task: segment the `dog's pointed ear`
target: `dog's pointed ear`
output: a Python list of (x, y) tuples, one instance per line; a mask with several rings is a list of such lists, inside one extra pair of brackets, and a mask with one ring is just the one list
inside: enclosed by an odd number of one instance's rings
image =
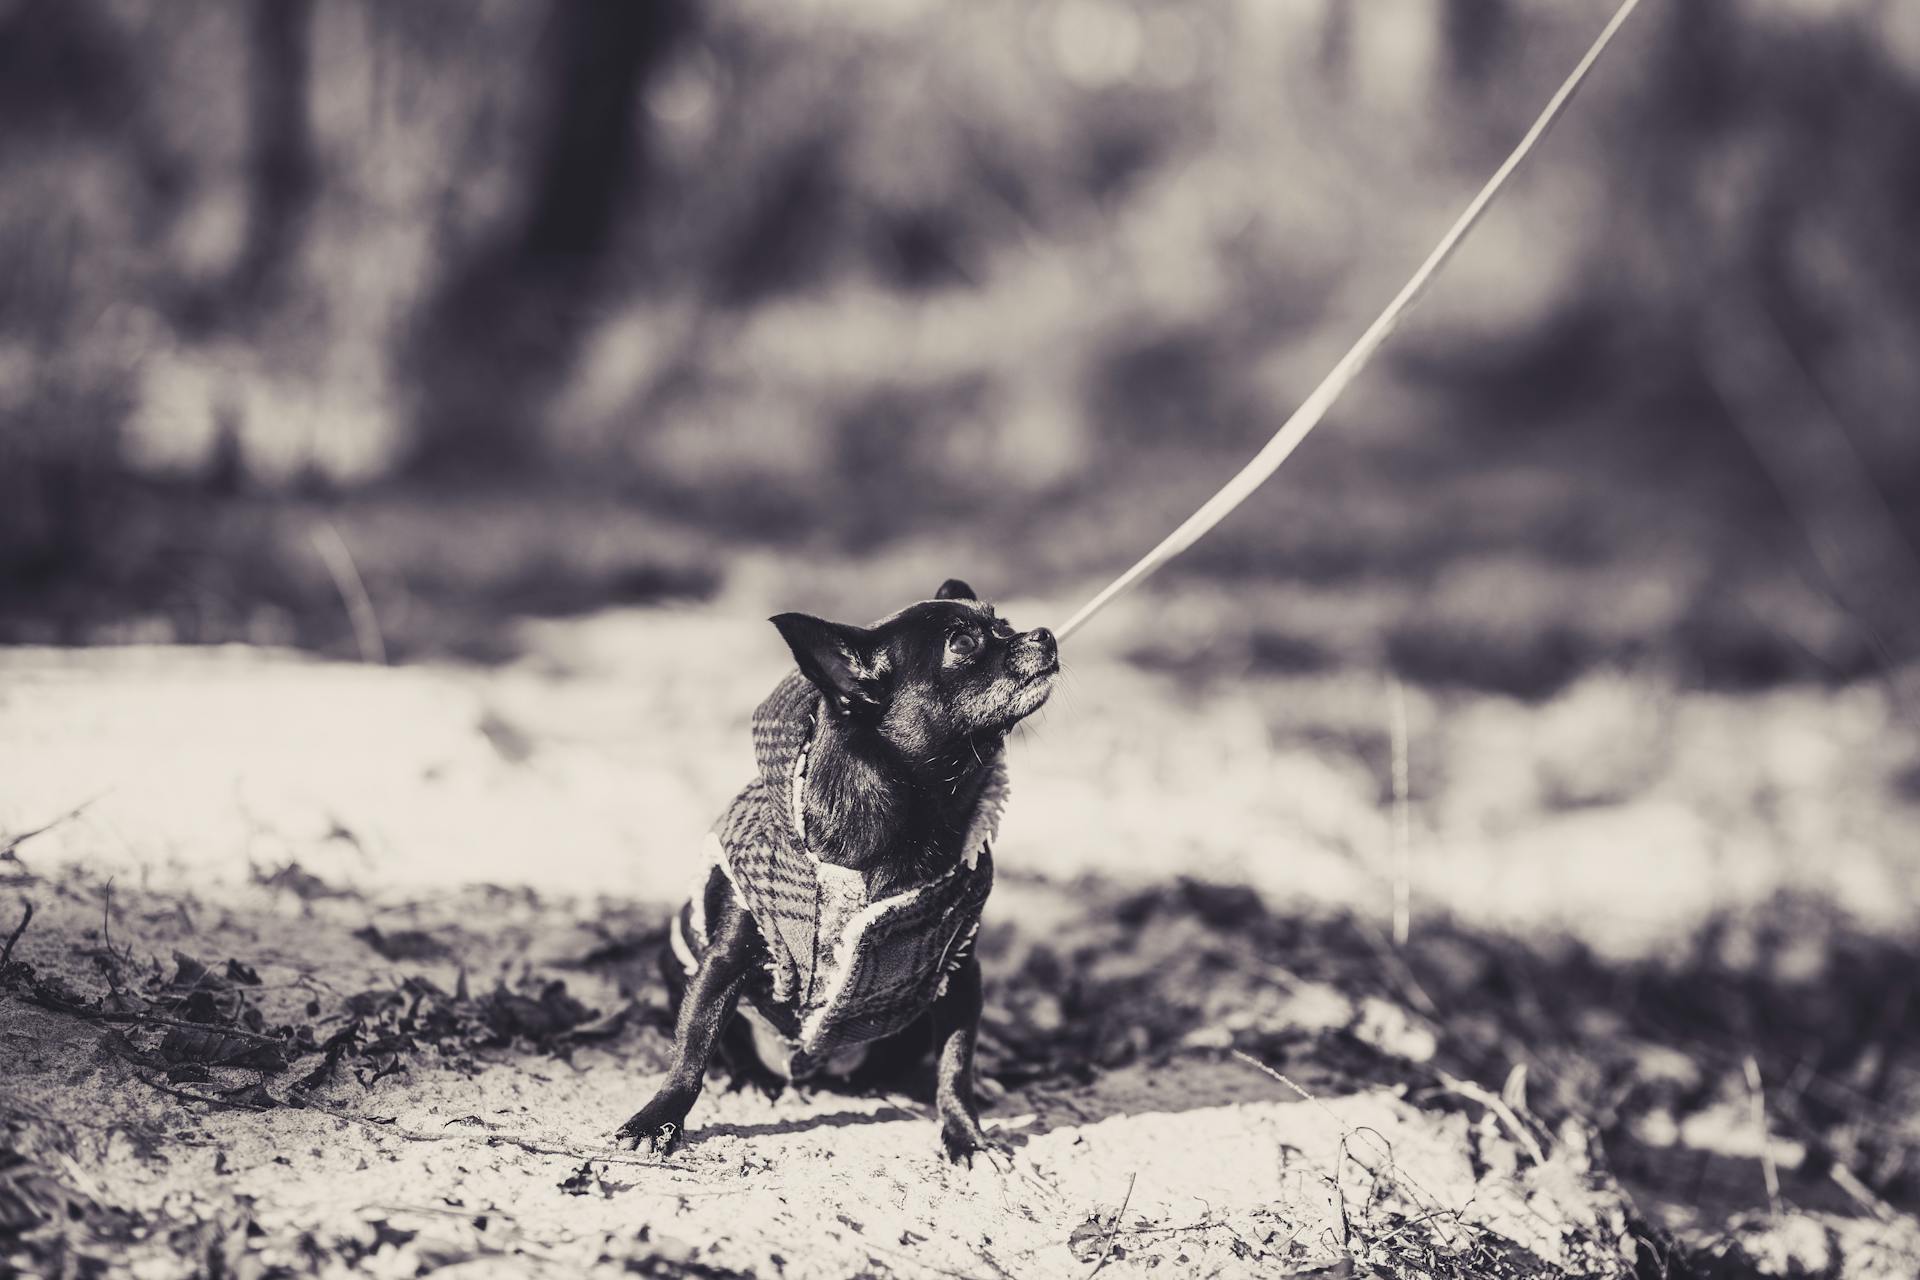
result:
[(883, 700), (885, 670), (873, 632), (863, 628), (831, 622), (801, 613), (783, 613), (770, 619), (787, 643), (802, 675), (820, 691), (832, 713), (842, 717), (879, 707)]
[(960, 599), (975, 600), (980, 598), (970, 585), (961, 580), (950, 578), (941, 585), (934, 598), (940, 600)]

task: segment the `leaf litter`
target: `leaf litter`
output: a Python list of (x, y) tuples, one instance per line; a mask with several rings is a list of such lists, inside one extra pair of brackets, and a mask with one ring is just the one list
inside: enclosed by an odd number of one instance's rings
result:
[[(1373, 1087), (1457, 1126), (1472, 1198), (1342, 1117), (1339, 1155), (1303, 1165), (1297, 1182), (1328, 1207), (1319, 1219), (1286, 1205), (1227, 1213), (1089, 1205), (1045, 1247), (1110, 1273), (1229, 1260), (1248, 1274), (1528, 1277), (1561, 1274), (1796, 1274), (1776, 1256), (1779, 1231), (1751, 1218), (1684, 1245), (1637, 1211), (1613, 1191), (1607, 1152), (1626, 1149), (1656, 1113), (1697, 1114), (1733, 1085), (1716, 1040), (1743, 1004), (1769, 1009), (1776, 1031), (1825, 1034), (1836, 1063), (1865, 1059), (1877, 1074), (1852, 1073), (1858, 1106), (1898, 1107), (1914, 1082), (1891, 1023), (1810, 1003), (1786, 987), (1751, 983), (1717, 961), (1724, 938), (1676, 972), (1608, 969), (1571, 951), (1552, 958), (1432, 922), (1398, 968), (1385, 964), (1353, 921), (1276, 916), (1245, 891), (1186, 880), (1153, 894), (1075, 885), (1076, 917), (1038, 937), (999, 925), (981, 939), (992, 993), (981, 1049), (981, 1071), (1002, 1092), (1068, 1115), (1128, 1071), (1172, 1074), (1243, 1052), (1282, 1071), (1303, 1096)], [(631, 982), (649, 948), (626, 946), (620, 932), (646, 913), (623, 908), (580, 958), (527, 965), (479, 990), (452, 960), (487, 945), (470, 937), (347, 992), (280, 980), (276, 964), (246, 951), (207, 961), (183, 949), (137, 960), (133, 943), (79, 940), (60, 963), (43, 947), (16, 943), (0, 970), (6, 996), (99, 1028), (112, 1053), (150, 1072), (166, 1098), (243, 1111), (328, 1110), (422, 1070), (476, 1078), (496, 1055), (565, 1065), (578, 1050), (641, 1036), (660, 1048), (658, 993)], [(530, 1236), (503, 1247), (513, 1220), (497, 1210), (460, 1216), (460, 1239), (442, 1240), (396, 1211), (361, 1232), (290, 1243), (212, 1192), (165, 1217), (118, 1207), (78, 1184), (60, 1161), (14, 1145), (0, 1168), (0, 1218), (8, 1244), (47, 1268), (123, 1254), (134, 1236), (193, 1257), (272, 1258), (285, 1275), (397, 1255), (423, 1271), (481, 1257), (534, 1257), (544, 1244)], [(1818, 1073), (1803, 1076), (1774, 1106), (1825, 1159), (1864, 1169), (1868, 1195), (1902, 1197), (1914, 1144), (1838, 1105)], [(549, 1193), (580, 1202), (625, 1201), (641, 1184), (609, 1180), (607, 1160), (575, 1157)], [(621, 977), (623, 1002), (603, 1016), (550, 970)], [(1835, 943), (1849, 982), (1895, 969), (1903, 957)], [(745, 1188), (784, 1163), (752, 1141), (726, 1148)], [(504, 1121), (464, 1109), (436, 1123), (449, 1134), (493, 1139)], [(1545, 1235), (1519, 1239), (1475, 1216), (1474, 1204), (1511, 1206), (1503, 1222), (1552, 1221)], [(732, 1263), (641, 1250), (654, 1274), (679, 1275)], [(1688, 1071), (1676, 1088), (1644, 1065), (1657, 1047), (1680, 1046)], [(926, 1236), (889, 1220), (862, 1234), (922, 1248)], [(428, 1137), (370, 1112), (347, 1117), (397, 1136)], [(1541, 985), (1575, 994), (1559, 1006), (1515, 996)], [(1730, 1004), (1716, 1015), (1681, 997), (1706, 989)], [(1762, 919), (1716, 925), (1766, 938), (1775, 926)], [(1793, 1080), (1764, 1043), (1768, 1077)], [(1009, 897), (1062, 891), (1012, 881)], [(1903, 1254), (1882, 1269), (1833, 1274), (1902, 1274)], [(1407, 973), (1417, 974), (1424, 998), (1408, 996)]]

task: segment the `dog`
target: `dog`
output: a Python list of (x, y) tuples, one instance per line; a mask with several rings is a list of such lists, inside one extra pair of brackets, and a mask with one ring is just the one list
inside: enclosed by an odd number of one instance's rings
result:
[(616, 1134), (624, 1146), (669, 1153), (681, 1135), (723, 1034), (775, 1081), (849, 1075), (877, 1061), (899, 1062), (936, 1054), (935, 1096), (944, 1151), (955, 1163), (1000, 1147), (982, 1130), (973, 1093), (973, 1062), (982, 997), (974, 938), (992, 879), (991, 845), (1008, 791), (1002, 750), (1007, 731), (1046, 703), (1060, 671), (1056, 638), (1045, 628), (1019, 633), (963, 581), (947, 580), (935, 595), (863, 628), (793, 612), (771, 618), (797, 665), (753, 715), (753, 738), (760, 775), (733, 800), (706, 840), (708, 864), (693, 895), (673, 918), (662, 962), (677, 1011), (671, 1065), (665, 1084)]

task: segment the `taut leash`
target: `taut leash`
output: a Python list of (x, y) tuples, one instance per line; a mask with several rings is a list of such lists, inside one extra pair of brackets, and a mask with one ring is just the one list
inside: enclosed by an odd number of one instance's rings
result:
[(1092, 598), (1055, 632), (1063, 641), (1105, 606), (1194, 544), (1243, 502), (1285, 462), (1388, 337), (1512, 175), (1554, 123), (1640, 0), (1625, 0), (1500, 168), (1495, 172), (1388, 306), (1257, 454), (1211, 498), (1136, 563)]

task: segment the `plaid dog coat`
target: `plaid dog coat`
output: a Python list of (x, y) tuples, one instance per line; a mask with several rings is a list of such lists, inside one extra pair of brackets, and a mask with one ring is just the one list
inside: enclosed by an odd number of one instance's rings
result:
[[(795, 1079), (822, 1070), (849, 1072), (864, 1056), (864, 1045), (904, 1029), (944, 991), (947, 975), (967, 957), (992, 880), (991, 847), (1008, 791), (1004, 763), (997, 757), (988, 764), (974, 802), (961, 858), (948, 872), (924, 884), (879, 898), (869, 897), (862, 872), (821, 861), (806, 837), (804, 800), (808, 758), (820, 729), (821, 695), (795, 671), (754, 712), (751, 731), (760, 775), (738, 794), (709, 833), (702, 886), (712, 867), (720, 869), (758, 925), (769, 950), (767, 981), (749, 983), (741, 1009), (754, 1028), (756, 1047), (768, 1066)], [(708, 944), (702, 888), (674, 919), (671, 939), (675, 954), (690, 975)]]

